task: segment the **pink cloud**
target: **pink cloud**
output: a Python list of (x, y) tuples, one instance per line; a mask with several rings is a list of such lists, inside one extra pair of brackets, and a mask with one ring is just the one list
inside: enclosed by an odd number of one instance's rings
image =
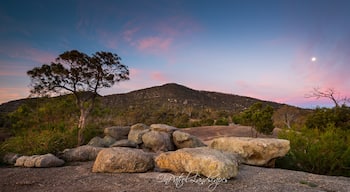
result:
[(168, 50), (173, 41), (171, 38), (150, 37), (149, 37), (145, 38), (138, 41), (137, 48), (140, 50), (150, 52), (160, 52)]
[(156, 81), (159, 82), (166, 82), (168, 81), (167, 78), (163, 73), (159, 72), (155, 71), (157, 72), (152, 72), (151, 77), (151, 79)]

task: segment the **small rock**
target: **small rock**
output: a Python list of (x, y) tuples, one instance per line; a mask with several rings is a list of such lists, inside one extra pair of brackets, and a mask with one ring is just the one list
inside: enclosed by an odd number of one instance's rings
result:
[(3, 162), (7, 164), (13, 165), (15, 164), (17, 159), (22, 156), (22, 155), (14, 153), (8, 153), (6, 154), (5, 154), (3, 158)]
[(173, 141), (176, 146), (178, 149), (185, 148), (193, 148), (206, 146), (205, 144), (196, 137), (187, 133), (179, 131), (175, 131), (172, 135), (173, 137)]
[(105, 147), (104, 141), (101, 137), (95, 136), (97, 137), (94, 137), (89, 141), (87, 145), (90, 145), (96, 147)]
[(17, 159), (15, 166), (26, 167), (35, 167), (42, 168), (51, 167), (55, 167), (62, 166), (64, 163), (64, 161), (51, 154), (46, 154), (44, 155), (39, 155), (27, 156), (23, 156)]
[(142, 136), (143, 146), (155, 152), (162, 151), (171, 151), (175, 149), (175, 147), (173, 143), (171, 138), (171, 134), (166, 132), (151, 131), (146, 133)]
[(152, 124), (150, 127), (151, 131), (156, 131), (163, 132), (172, 133), (177, 130), (178, 130), (178, 128), (164, 124)]
[(122, 139), (124, 140), (117, 141), (109, 147), (124, 147), (137, 148), (138, 146), (135, 142), (131, 141), (130, 141), (127, 139)]
[(155, 164), (158, 168), (172, 171), (176, 173), (183, 173), (200, 174), (205, 176), (209, 178), (217, 178), (228, 179), (234, 177), (238, 174), (238, 162), (234, 155), (222, 152), (218, 150), (212, 149), (205, 147), (201, 147), (199, 148), (187, 148), (176, 150), (178, 151), (161, 153), (160, 155), (155, 158)]
[(116, 139), (115, 138), (108, 135), (107, 135), (102, 139), (103, 141), (103, 143), (105, 147), (108, 147), (116, 142)]
[(88, 145), (85, 145), (70, 149), (66, 149), (58, 156), (68, 162), (81, 161), (88, 161), (95, 160), (96, 158), (98, 153), (105, 148), (100, 147), (96, 147)]
[(103, 149), (98, 155), (92, 169), (92, 172), (106, 172), (113, 173), (115, 172), (120, 173), (124, 173), (145, 172), (153, 168), (154, 164), (152, 156), (144, 152), (140, 149), (134, 149), (118, 147), (112, 147), (114, 148)]
[(144, 134), (149, 131), (150, 131), (149, 126), (146, 125), (141, 123), (137, 123), (139, 124), (136, 124), (132, 126), (131, 127), (130, 131), (128, 135), (128, 140), (135, 142), (137, 144), (142, 144), (142, 138), (143, 134)]
[(104, 133), (106, 136), (110, 136), (117, 140), (126, 139), (128, 138), (129, 130), (130, 132), (130, 127), (128, 126), (123, 126), (125, 127), (119, 126), (111, 126), (113, 127), (108, 127), (104, 129)]

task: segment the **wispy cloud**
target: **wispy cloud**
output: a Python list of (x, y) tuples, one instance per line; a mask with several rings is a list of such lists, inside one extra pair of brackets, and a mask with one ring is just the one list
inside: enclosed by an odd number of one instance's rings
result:
[(162, 52), (166, 52), (169, 48), (171, 45), (173, 41), (171, 38), (152, 37), (148, 37), (138, 40), (137, 44), (137, 48), (142, 51), (146, 52), (157, 53)]
[(0, 54), (1, 54), (7, 57), (17, 59), (27, 60), (36, 62), (40, 64), (47, 63), (53, 61), (57, 56), (57, 54), (47, 51), (35, 48), (27, 44), (21, 43), (16, 43), (18, 44), (13, 44), (9, 46), (0, 46)]

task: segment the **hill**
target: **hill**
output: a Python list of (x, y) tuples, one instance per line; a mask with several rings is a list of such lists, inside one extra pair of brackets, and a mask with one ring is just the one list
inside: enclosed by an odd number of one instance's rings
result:
[[(191, 127), (211, 125), (226, 125), (232, 122), (232, 116), (248, 108), (253, 104), (257, 102), (262, 102), (263, 104), (270, 105), (277, 110), (287, 105), (269, 101), (265, 101), (250, 97), (214, 92), (196, 90), (174, 83), (152, 87), (121, 94), (116, 94), (98, 97), (98, 101), (94, 110), (89, 119), (88, 123), (90, 127), (101, 128), (112, 125), (130, 125), (141, 122), (146, 124), (163, 123), (175, 126), (180, 128), (185, 127)], [(9, 130), (14, 124), (17, 128), (46, 127), (63, 127), (70, 128), (75, 126), (79, 113), (75, 105), (74, 97), (70, 95), (49, 98), (31, 98), (12, 101), (0, 105), (0, 140), (2, 140), (1, 135), (8, 137)], [(16, 111), (15, 116), (8, 117), (8, 113)], [(305, 111), (302, 109), (289, 106), (299, 111)], [(24, 125), (21, 127), (17, 126)]]

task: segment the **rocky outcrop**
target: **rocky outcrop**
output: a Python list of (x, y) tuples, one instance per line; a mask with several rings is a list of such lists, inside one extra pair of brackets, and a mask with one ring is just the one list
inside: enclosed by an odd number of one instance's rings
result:
[(161, 153), (160, 155), (155, 158), (155, 164), (159, 169), (163, 169), (172, 171), (176, 173), (185, 173), (200, 174), (205, 176), (209, 178), (220, 178), (225, 179), (231, 178), (236, 176), (238, 172), (238, 162), (234, 155), (222, 152), (218, 150), (212, 149), (205, 147), (199, 148), (187, 148), (176, 150), (178, 151)]
[(16, 161), (15, 166), (24, 167), (35, 167), (42, 168), (51, 167), (55, 167), (62, 166), (65, 162), (61, 159), (60, 159), (55, 156), (51, 154), (48, 154), (44, 155), (39, 155), (27, 156), (23, 156), (19, 157)]
[(129, 173), (140, 172), (146, 172), (154, 167), (153, 156), (139, 149), (134, 149), (118, 147), (112, 147), (114, 148), (103, 149), (98, 155), (92, 169), (93, 172), (107, 172), (112, 173), (116, 172), (121, 173), (125, 172)]
[(174, 131), (172, 135), (173, 141), (175, 145), (178, 149), (185, 148), (193, 148), (207, 146), (196, 137), (187, 133), (179, 131)]
[(130, 127), (128, 126), (111, 126), (113, 127), (108, 127), (104, 129), (104, 133), (106, 136), (110, 136), (114, 138), (116, 140), (126, 139), (128, 138), (129, 130), (130, 132)]
[(274, 160), (279, 157), (284, 157), (290, 148), (290, 143), (288, 140), (267, 138), (259, 138), (237, 137), (223, 137), (219, 138), (213, 140), (210, 145), (210, 148), (212, 148), (239, 155), (242, 159), (242, 163), (259, 166), (263, 166), (274, 167)]
[(123, 139), (123, 140), (116, 141), (115, 143), (110, 146), (111, 147), (124, 147), (137, 148), (138, 146), (137, 144), (132, 141), (131, 141), (127, 139)]
[(175, 147), (172, 141), (171, 134), (171, 133), (156, 131), (149, 131), (142, 136), (143, 146), (145, 148), (149, 149), (154, 152), (163, 151), (171, 151), (175, 150)]
[(58, 156), (68, 162), (79, 161), (88, 161), (95, 160), (97, 156), (97, 154), (104, 148), (100, 147), (96, 147), (88, 145), (85, 145), (70, 149), (66, 149)]
[(149, 131), (150, 131), (149, 126), (146, 125), (141, 123), (139, 123), (132, 126), (131, 125), (130, 131), (128, 135), (128, 140), (129, 140), (136, 143), (137, 144), (141, 144), (143, 143), (142, 138), (143, 135)]

